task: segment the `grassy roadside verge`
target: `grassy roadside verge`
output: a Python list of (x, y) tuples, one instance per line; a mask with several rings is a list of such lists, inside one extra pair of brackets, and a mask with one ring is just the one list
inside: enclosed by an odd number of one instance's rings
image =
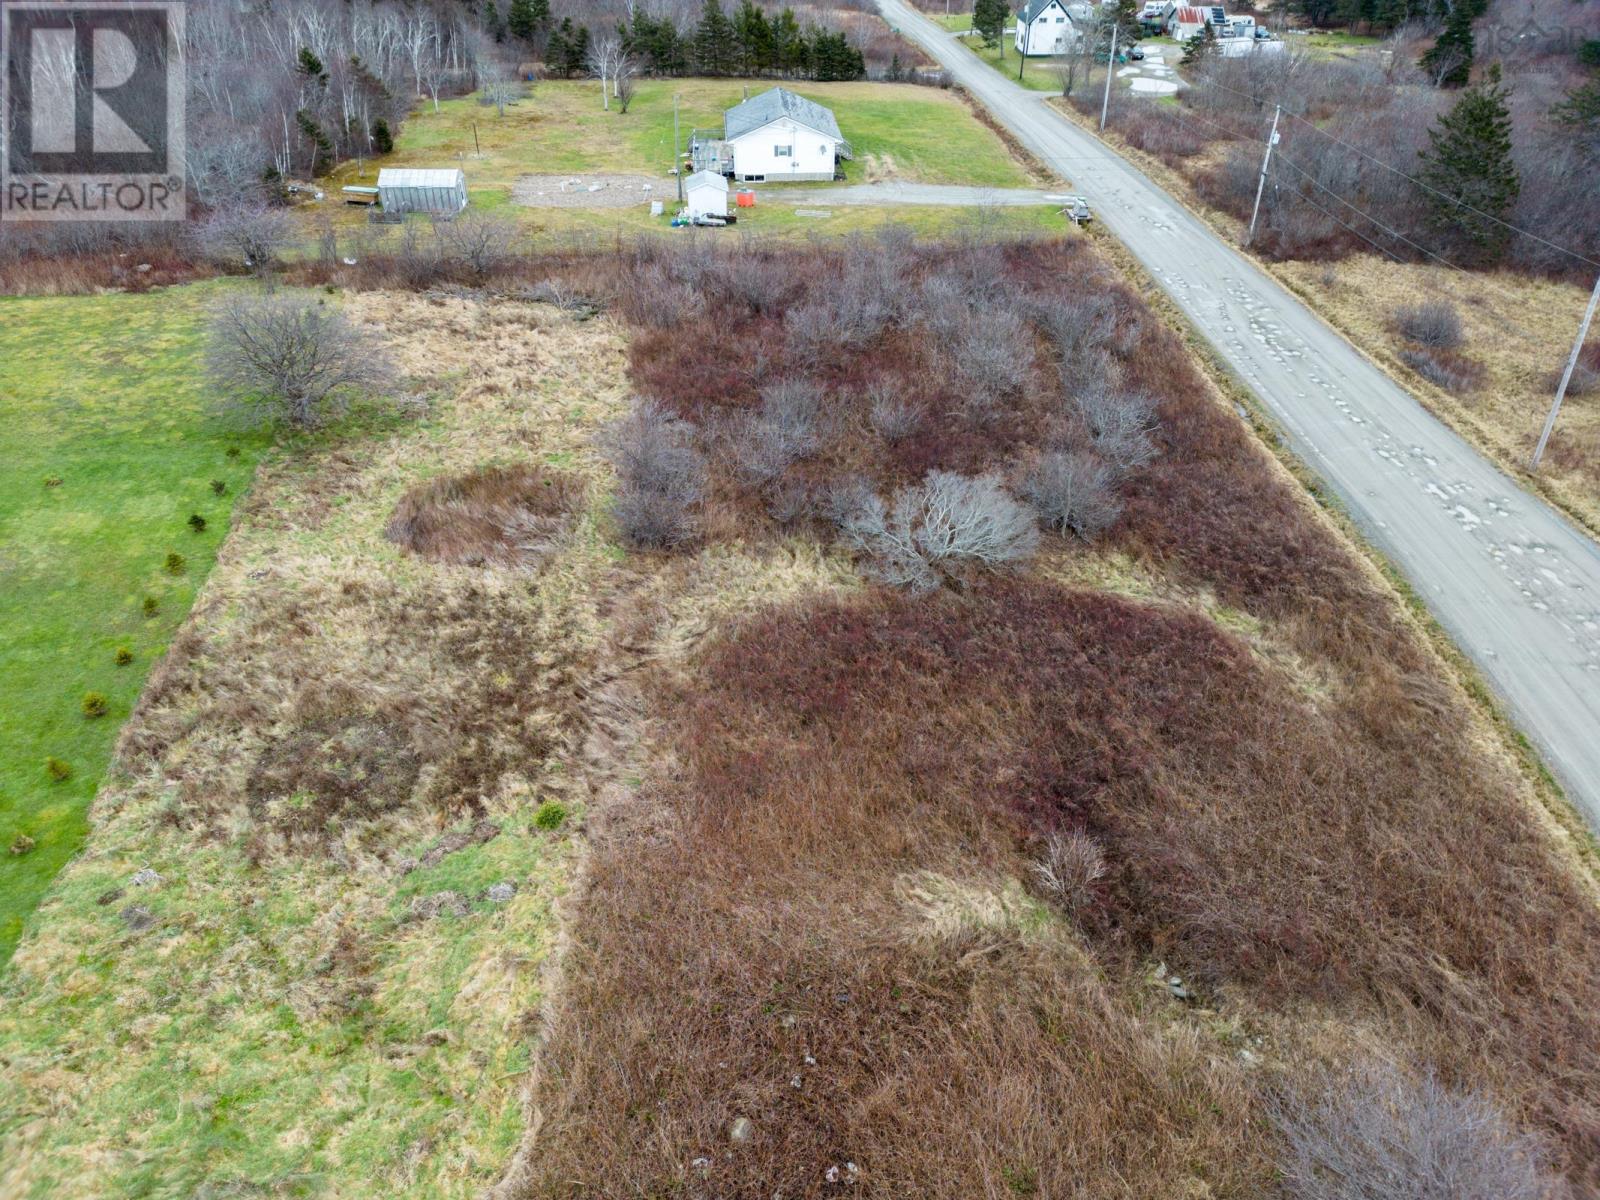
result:
[[(1570, 396), (1550, 453), (1537, 475), (1527, 472), (1529, 454), (1553, 393), (1554, 383), (1587, 298), (1586, 289), (1575, 285), (1522, 279), (1502, 274), (1480, 279), (1453, 276), (1445, 281), (1435, 267), (1357, 256), (1329, 264), (1269, 260), (1241, 248), (1244, 229), (1239, 221), (1200, 202), (1186, 177), (1157, 158), (1128, 145), (1111, 126), (1104, 140), (1293, 294), (1371, 362), (1525, 488), (1557, 507), (1591, 535), (1600, 536), (1600, 399)], [(1442, 289), (1451, 296), (1484, 375), (1480, 388), (1459, 397), (1425, 380), (1399, 359), (1404, 344), (1389, 324), (1393, 308), (1432, 297)], [(1527, 311), (1548, 314), (1552, 337), (1547, 345), (1509, 334), (1501, 313), (1523, 320)], [(1063, 100), (1050, 101), (1066, 118), (1099, 137), (1096, 124)]]
[(1416, 629), (1469, 700), (1481, 733), (1475, 740), (1512, 765), (1529, 789), (1556, 840), (1571, 852), (1580, 876), (1591, 889), (1600, 889), (1600, 839), (1575, 808), (1526, 735), (1515, 725), (1477, 668), (1455, 644), (1402, 573), (1360, 530), (1339, 500), (1290, 448), (1274, 418), (1191, 324), (1186, 316), (1123, 244), (1101, 227), (1089, 233), (1097, 248), (1112, 261), (1141, 296), (1185, 342), (1214, 388), (1243, 414), (1284, 471), (1293, 477), (1310, 503), (1359, 554), (1404, 609)]

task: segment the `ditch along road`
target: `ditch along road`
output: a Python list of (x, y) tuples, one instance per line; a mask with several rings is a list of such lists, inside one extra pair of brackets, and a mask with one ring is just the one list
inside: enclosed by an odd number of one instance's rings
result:
[(1403, 572), (1445, 629), (1480, 668), (1594, 829), (1600, 832), (1600, 547), (1479, 454), (1300, 302), (1121, 156), (1047, 105), (1045, 94), (1024, 89), (996, 72), (941, 28), (899, 0), (877, 0), (887, 21), (920, 45), (1027, 147), (1088, 200), (1096, 218), (1126, 246), (1278, 423), (1292, 450), (1337, 493), (1364, 534)]

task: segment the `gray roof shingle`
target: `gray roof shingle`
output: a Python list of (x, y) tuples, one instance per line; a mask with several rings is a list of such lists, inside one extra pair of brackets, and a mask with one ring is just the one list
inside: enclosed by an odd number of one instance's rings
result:
[(844, 141), (832, 110), (780, 87), (763, 93), (729, 109), (725, 113), (725, 139), (731, 140), (784, 116), (826, 135)]

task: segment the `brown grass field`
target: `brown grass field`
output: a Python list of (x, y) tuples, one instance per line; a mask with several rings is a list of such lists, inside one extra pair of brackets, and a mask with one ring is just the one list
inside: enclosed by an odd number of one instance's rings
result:
[[(1137, 295), (1087, 241), (916, 243), (890, 232), (865, 242), (677, 254), (658, 244), (520, 260), (477, 290), (443, 277), (401, 292), (404, 262), (301, 277), (343, 288), (344, 310), (394, 353), (426, 404), (264, 468), (201, 603), (128, 727), (88, 852), (65, 873), (19, 951), (0, 1015), (0, 1058), (22, 1101), (0, 1102), (5, 1194), (277, 1194), (541, 1197), (1290, 1197), (1276, 1112), (1284, 1096), (1372, 1062), (1478, 1097), (1536, 1140), (1549, 1198), (1600, 1187), (1600, 917), (1593, 880), (1518, 757), (1378, 572), (1283, 469)], [(1121, 516), (1093, 543), (1047, 533), (1034, 556), (1006, 570), (954, 569), (927, 595), (873, 583), (828, 516), (842, 494), (910, 487), (933, 471), (986, 472), (1013, 489), (1040, 454), (1085, 435), (1072, 398), (1101, 389), (1150, 397), (1150, 450), (1118, 482)], [(689, 537), (671, 553), (627, 548), (617, 476), (596, 448), (632, 393), (689, 422), (706, 470)], [(797, 452), (762, 460), (772, 412), (814, 411)], [(165, 878), (155, 890), (97, 904), (146, 863)], [(118, 916), (131, 900), (152, 909), (153, 930)], [(536, 817), (552, 801), (572, 815), (552, 830)], [(915, 415), (886, 421), (886, 397)]]

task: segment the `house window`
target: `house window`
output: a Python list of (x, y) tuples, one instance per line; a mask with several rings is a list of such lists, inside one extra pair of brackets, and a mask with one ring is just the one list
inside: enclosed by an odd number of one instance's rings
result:
[(793, 149), (792, 145), (778, 145), (774, 147), (774, 155), (777, 157), (792, 157), (793, 153)]
[(1064, 23), (1065, 18), (1061, 16), (1057, 16), (1055, 19), (1055, 23), (1058, 24)]

